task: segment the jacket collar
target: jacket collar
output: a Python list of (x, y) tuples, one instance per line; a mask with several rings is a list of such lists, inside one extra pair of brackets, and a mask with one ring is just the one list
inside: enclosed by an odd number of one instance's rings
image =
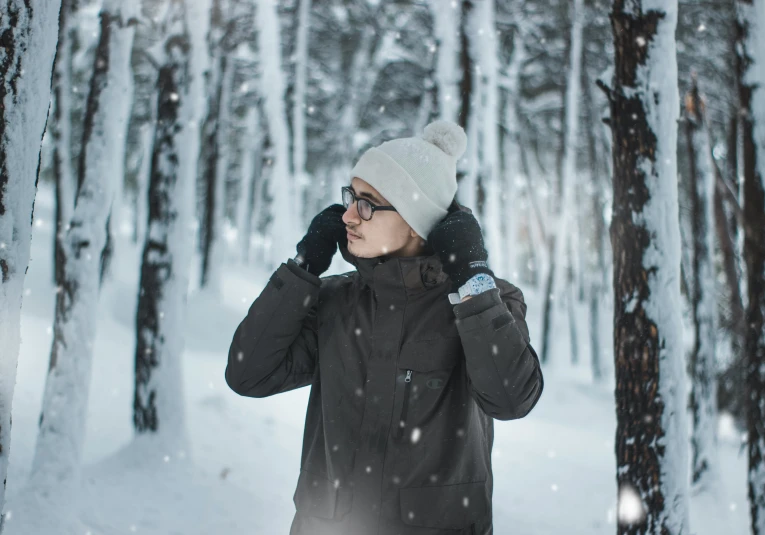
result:
[(346, 261), (355, 266), (362, 282), (375, 292), (378, 296), (389, 293), (394, 294), (401, 294), (405, 296), (420, 293), (438, 286), (443, 286), (448, 280), (448, 276), (443, 272), (441, 262), (437, 255), (433, 254), (413, 257), (394, 257), (384, 256), (373, 258), (360, 258), (351, 254), (345, 246), (340, 246), (341, 255)]

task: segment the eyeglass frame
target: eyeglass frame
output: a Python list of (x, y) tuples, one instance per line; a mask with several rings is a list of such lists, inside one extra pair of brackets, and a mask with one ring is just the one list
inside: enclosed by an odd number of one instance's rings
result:
[[(371, 209), (371, 214), (368, 220), (361, 216), (361, 212), (357, 209), (360, 218), (365, 221), (370, 221), (376, 211), (390, 211), (397, 212), (396, 208), (392, 206), (386, 206), (376, 205), (367, 199), (357, 196), (351, 187), (347, 186), (343, 186), (341, 189), (341, 194), (343, 205), (346, 209), (350, 208), (351, 204), (363, 201), (369, 205)], [(353, 199), (353, 203), (350, 203), (345, 207), (345, 194), (346, 190), (350, 194)]]

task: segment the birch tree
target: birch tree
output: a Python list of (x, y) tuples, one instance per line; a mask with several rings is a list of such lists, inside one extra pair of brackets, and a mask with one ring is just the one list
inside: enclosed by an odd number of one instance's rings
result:
[[(47, 119), (50, 94), (61, 0), (38, 0), (34, 6), (26, 0), (2, 0), (0, 11), (0, 87), (0, 442), (0, 476), (4, 480), (0, 493), (0, 512), (4, 507), (11, 434), (11, 412), (20, 344), (20, 318), (24, 280), (30, 257), (31, 227), (39, 167), (41, 142)], [(0, 531), (4, 520), (4, 515), (0, 520)]]
[(614, 0), (611, 18), (615, 49), (613, 88), (604, 87), (610, 100), (613, 147), (613, 181), (614, 191), (611, 236), (614, 266), (614, 344), (617, 418), (616, 445), (619, 534), (689, 534), (688, 517), (686, 399), (681, 335), (679, 253), (680, 244), (677, 179), (677, 121), (679, 117), (675, 31), (677, 23), (677, 0)]
[(294, 179), (289, 160), (289, 134), (285, 104), (285, 84), (281, 64), (281, 44), (280, 29), (276, 3), (270, 0), (258, 0), (257, 6), (258, 36), (258, 49), (262, 52), (260, 56), (262, 67), (261, 79), (263, 86), (264, 106), (274, 150), (274, 160), (271, 178), (267, 187), (269, 197), (273, 199), (271, 204), (272, 224), (272, 232), (278, 232), (280, 238), (274, 241), (269, 257), (269, 263), (280, 262), (294, 255), (294, 244), (297, 240), (297, 230), (295, 223), (302, 212), (297, 202)]
[(221, 281), (222, 229), (225, 206), (225, 174), (220, 172), (225, 169), (228, 162), (228, 146), (225, 141), (229, 91), (232, 72), (225, 44), (226, 37), (231, 20), (231, 3), (227, 0), (214, 0), (211, 6), (209, 31), (207, 37), (207, 43), (210, 59), (209, 68), (205, 74), (208, 98), (205, 117), (202, 129), (203, 142), (201, 148), (199, 167), (203, 187), (205, 191), (200, 230), (202, 263), (201, 267), (200, 286), (209, 289), (214, 293), (219, 293)]
[(105, 0), (100, 15), (100, 37), (96, 52), (87, 103), (78, 173), (78, 188), (74, 211), (66, 232), (60, 244), (61, 264), (60, 289), (57, 293), (54, 326), (54, 336), (45, 388), (31, 479), (35, 488), (44, 495), (51, 496), (61, 492), (60, 484), (77, 484), (84, 439), (93, 345), (95, 341), (101, 273), (100, 258), (107, 241), (107, 222), (117, 185), (113, 167), (122, 164), (113, 160), (116, 152), (113, 145), (124, 137), (126, 122), (123, 90), (130, 75), (130, 63), (135, 17), (139, 14), (134, 3), (122, 6), (120, 0)]
[(181, 358), (184, 347), (183, 330), (192, 245), (189, 234), (193, 209), (193, 195), (199, 146), (198, 115), (202, 81), (192, 76), (192, 46), (200, 46), (205, 38), (192, 30), (189, 21), (205, 15), (194, 10), (183, 0), (168, 0), (163, 15), (163, 37), (156, 62), (159, 66), (157, 85), (157, 117), (150, 170), (148, 224), (143, 249), (136, 321), (135, 379), (133, 421), (137, 436), (159, 436), (166, 445), (181, 445), (187, 440), (183, 404)]
[[(554, 302), (564, 296), (564, 287), (566, 283), (566, 268), (565, 261), (569, 237), (569, 227), (573, 222), (574, 201), (576, 174), (576, 161), (582, 50), (582, 36), (584, 9), (583, 0), (575, 0), (571, 8), (571, 19), (569, 61), (564, 108), (565, 112), (565, 124), (563, 164), (561, 178), (561, 195), (558, 208), (553, 216), (555, 223), (555, 229), (549, 237), (550, 262), (547, 273), (544, 306), (541, 358), (544, 363), (549, 359), (556, 306)], [(572, 354), (576, 355), (576, 345), (572, 338)]]
[(72, 89), (72, 50), (76, 19), (79, 5), (79, 0), (63, 0), (59, 17), (59, 26), (57, 47), (54, 65), (52, 89), (53, 97), (53, 118), (50, 127), (53, 149), (53, 168), (55, 188), (55, 215), (56, 229), (53, 246), (54, 250), (54, 281), (57, 285), (61, 274), (60, 243), (65, 232), (65, 227), (71, 219), (76, 188), (72, 166), (71, 145), (71, 121), (72, 105), (70, 93)]
[(311, 17), (312, 0), (298, 0), (297, 29), (295, 57), (295, 76), (294, 99), (292, 113), (292, 159), (295, 177), (298, 188), (297, 195), (302, 204), (303, 197), (309, 182), (309, 178), (306, 174), (306, 126), (305, 116), (306, 112), (307, 74), (309, 59), (309, 32)]
[(737, 66), (740, 94), (743, 152), (745, 257), (747, 272), (748, 305), (746, 315), (747, 326), (745, 348), (747, 357), (746, 366), (748, 453), (748, 490), (752, 535), (765, 535), (765, 164), (765, 0), (737, 0)]
[(691, 439), (692, 453), (692, 481), (699, 489), (714, 490), (719, 486), (716, 440), (717, 407), (716, 398), (716, 345), (717, 331), (713, 253), (713, 201), (715, 185), (714, 166), (708, 128), (705, 118), (705, 105), (700, 96), (698, 85), (695, 81), (691, 91), (686, 97), (686, 135), (690, 161), (692, 238), (692, 286), (691, 305), (694, 328), (694, 343), (689, 360), (689, 365), (692, 384), (690, 400), (693, 427)]

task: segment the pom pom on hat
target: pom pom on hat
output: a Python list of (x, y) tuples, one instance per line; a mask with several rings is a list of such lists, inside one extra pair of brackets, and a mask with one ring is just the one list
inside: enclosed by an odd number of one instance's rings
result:
[(439, 148), (448, 155), (458, 160), (464, 154), (467, 144), (467, 137), (462, 127), (455, 123), (443, 120), (439, 120), (429, 124), (425, 127), (422, 139), (431, 143)]

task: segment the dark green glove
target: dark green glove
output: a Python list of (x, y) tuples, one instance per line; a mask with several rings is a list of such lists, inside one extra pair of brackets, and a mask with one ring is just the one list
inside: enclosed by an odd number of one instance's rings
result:
[(433, 228), (428, 237), (428, 243), (441, 260), (444, 272), (449, 276), (453, 283), (453, 290), (456, 291), (472, 277), (477, 274), (482, 273), (494, 276), (487, 263), (488, 253), (485, 247), (481, 229), (479, 223), (469, 210), (454, 202), (450, 207), (447, 216)]
[(306, 234), (297, 245), (299, 259), (295, 260), (309, 273), (319, 276), (327, 270), (339, 245), (347, 245), (347, 236), (345, 223), (341, 219), (346, 210), (341, 204), (334, 204), (325, 209), (313, 218)]

